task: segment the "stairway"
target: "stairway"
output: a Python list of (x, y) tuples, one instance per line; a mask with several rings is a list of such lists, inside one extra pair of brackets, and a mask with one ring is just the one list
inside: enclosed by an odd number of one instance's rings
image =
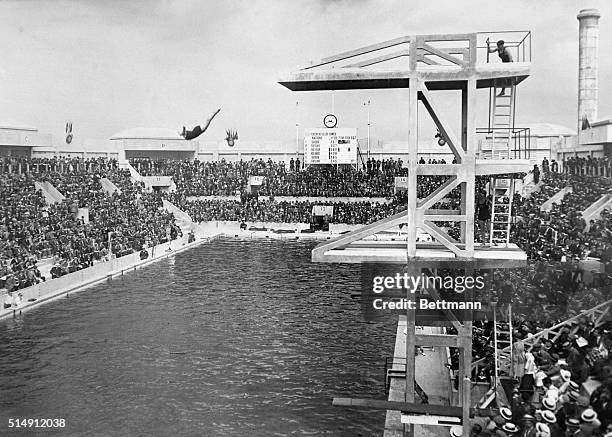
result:
[(495, 370), (495, 382), (498, 382), (500, 377), (512, 377), (512, 345), (513, 341), (512, 332), (512, 318), (511, 305), (504, 305), (500, 306), (494, 305), (494, 336)]
[(163, 208), (172, 213), (173, 213), (176, 222), (179, 227), (184, 235), (196, 229), (196, 223), (194, 223), (189, 214), (183, 211), (167, 200), (163, 198)]
[(491, 129), (491, 159), (506, 159), (513, 158), (511, 151), (512, 147), (514, 123), (515, 91), (516, 86), (513, 84), (505, 87), (505, 94), (502, 96), (498, 96), (504, 87), (497, 87), (492, 88), (492, 94), (490, 97), (490, 106), (489, 125)]
[(56, 189), (49, 181), (44, 181), (40, 182), (35, 180), (34, 185), (36, 189), (41, 191), (44, 197), (47, 204), (50, 205), (56, 203), (61, 203), (66, 197)]
[(491, 183), (492, 205), (491, 209), (492, 213), (491, 217), (490, 244), (493, 246), (502, 246), (507, 247), (509, 243), (511, 219), (512, 205), (514, 193), (514, 179), (510, 178), (503, 178), (491, 177)]

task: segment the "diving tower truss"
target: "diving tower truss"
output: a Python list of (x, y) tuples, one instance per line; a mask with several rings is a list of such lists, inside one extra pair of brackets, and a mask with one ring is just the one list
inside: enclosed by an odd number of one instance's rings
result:
[[(277, 82), (293, 91), (350, 90), (408, 88), (407, 203), (403, 211), (319, 245), (311, 253), (314, 262), (403, 264), (404, 271), (416, 276), (443, 267), (464, 269), (466, 275), (480, 268), (512, 268), (526, 265), (526, 254), (512, 243), (497, 246), (475, 243), (476, 176), (511, 179), (529, 171), (531, 166), (527, 150), (510, 149), (513, 142), (516, 88), (530, 75), (531, 57), (530, 32), (514, 32), (506, 47), (513, 52), (514, 62), (503, 63), (491, 55), (484, 42), (496, 41), (499, 37), (493, 32), (488, 34), (468, 33), (406, 36), (327, 57), (316, 64), (282, 75)], [(405, 402), (401, 404), (389, 402), (359, 400), (360, 406), (400, 411), (404, 414), (427, 414), (427, 407), (441, 407), (415, 404), (415, 349), (416, 345), (460, 348), (458, 407), (446, 412), (460, 418), (462, 424), (468, 424), (471, 416), (470, 373), (472, 358), (472, 313), (460, 321), (448, 312), (448, 323), (457, 334), (423, 334), (416, 330), (415, 310), (407, 309)], [(419, 103), (423, 105), (454, 156), (454, 164), (418, 164), (418, 121), (417, 114)], [(476, 90), (485, 88), (496, 98), (489, 104), (490, 133), (495, 139), (492, 153), (484, 157), (477, 154)], [(438, 90), (454, 90), (461, 94), (460, 130), (456, 132), (446, 118), (435, 95)], [(445, 176), (446, 180), (426, 198), (417, 198), (417, 176), (430, 176)], [(459, 210), (434, 209), (454, 189), (460, 190)], [(377, 241), (376, 233), (399, 228), (407, 230), (402, 241)], [(460, 236), (454, 239), (439, 222), (459, 222)], [(435, 241), (426, 243), (417, 241), (418, 230), (429, 234)], [(497, 92), (507, 88), (509, 97), (499, 97)], [(470, 426), (463, 426), (463, 436), (469, 437)], [(404, 431), (409, 434), (413, 432), (414, 425), (406, 425)], [(356, 406), (345, 400), (334, 404)], [(427, 290), (435, 298), (437, 290)]]

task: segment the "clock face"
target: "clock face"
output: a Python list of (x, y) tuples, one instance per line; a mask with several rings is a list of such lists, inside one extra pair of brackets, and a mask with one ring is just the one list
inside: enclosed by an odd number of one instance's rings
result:
[(329, 128), (333, 128), (336, 127), (337, 123), (337, 119), (335, 115), (331, 114), (329, 114), (324, 117), (324, 123), (325, 127)]

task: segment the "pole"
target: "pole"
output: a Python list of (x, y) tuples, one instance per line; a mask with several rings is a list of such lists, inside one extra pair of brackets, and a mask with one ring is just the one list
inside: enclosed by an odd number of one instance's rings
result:
[(368, 100), (367, 103), (367, 156), (369, 160), (370, 158), (370, 100)]
[(299, 152), (299, 125), (300, 124), (296, 123), (296, 148), (295, 152), (296, 158), (298, 158)]
[(299, 107), (299, 103), (300, 102), (296, 101), (296, 147), (295, 154), (297, 160), (299, 153)]

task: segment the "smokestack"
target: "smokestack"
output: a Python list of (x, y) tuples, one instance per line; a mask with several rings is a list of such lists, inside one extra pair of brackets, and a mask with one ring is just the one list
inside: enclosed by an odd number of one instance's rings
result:
[(579, 72), (578, 95), (578, 134), (583, 127), (583, 119), (585, 116), (590, 124), (597, 120), (598, 113), (597, 109), (598, 103), (598, 47), (599, 31), (598, 22), (601, 15), (597, 9), (582, 9), (577, 16), (579, 23)]

